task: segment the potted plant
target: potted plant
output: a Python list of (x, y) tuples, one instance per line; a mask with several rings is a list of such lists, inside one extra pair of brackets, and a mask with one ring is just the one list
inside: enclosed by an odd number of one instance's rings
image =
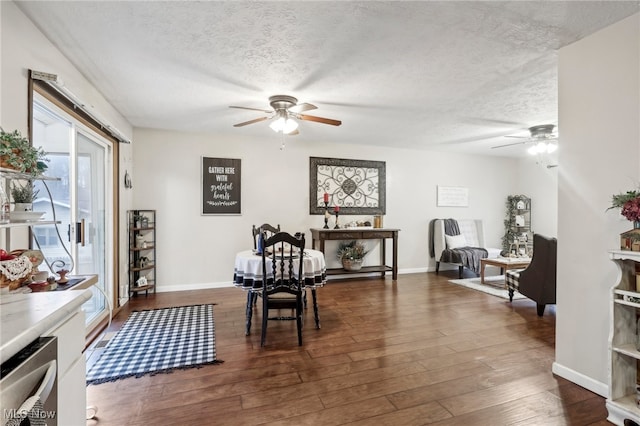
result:
[(40, 190), (35, 190), (32, 181), (27, 181), (27, 183), (23, 185), (12, 181), (11, 191), (11, 195), (15, 206), (14, 211), (32, 211), (32, 204), (35, 200)]
[(347, 242), (340, 242), (338, 248), (337, 257), (342, 263), (344, 269), (349, 270), (357, 270), (361, 269), (363, 260), (368, 252), (364, 244), (354, 240)]
[(36, 176), (41, 175), (48, 168), (47, 163), (46, 152), (41, 148), (36, 148), (32, 146), (28, 139), (24, 137), (16, 130), (12, 132), (5, 132), (0, 126), (0, 167), (13, 169), (19, 172), (26, 173)]

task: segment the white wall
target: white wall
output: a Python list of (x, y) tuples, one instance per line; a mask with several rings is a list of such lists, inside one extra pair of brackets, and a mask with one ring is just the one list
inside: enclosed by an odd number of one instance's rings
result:
[(532, 231), (549, 237), (557, 237), (557, 184), (558, 168), (547, 168), (543, 165), (537, 164), (531, 157), (527, 157), (518, 161), (517, 181), (517, 185), (521, 193), (531, 198), (532, 202)]
[(631, 224), (614, 211), (606, 212), (613, 194), (638, 187), (640, 175), (640, 16), (637, 14), (559, 51), (559, 123), (561, 138), (558, 185), (558, 264), (557, 287), (556, 358), (554, 372), (605, 396), (608, 369), (607, 346), (609, 331), (610, 289), (615, 283), (615, 266), (608, 258), (607, 251), (619, 247), (619, 233), (631, 228)]
[[(122, 132), (126, 136), (131, 137), (132, 127), (55, 47), (46, 38), (16, 6), (13, 2), (0, 1), (0, 124), (6, 131), (19, 130), (24, 136), (28, 135), (28, 70), (30, 69), (58, 74), (67, 88), (88, 105), (93, 105), (95, 113)], [(124, 170), (132, 168), (131, 146), (121, 144), (120, 166), (122, 171), (118, 181), (120, 192), (120, 223), (126, 223), (126, 211), (131, 204), (132, 192), (123, 190), (123, 180)], [(121, 243), (118, 251), (124, 262), (120, 271), (120, 282), (127, 282), (126, 262), (127, 256), (126, 244), (127, 238), (127, 230), (123, 227), (118, 237)]]
[[(309, 228), (323, 226), (323, 216), (309, 215), (309, 156), (386, 161), (387, 213), (384, 219), (384, 226), (399, 228), (399, 268), (401, 273), (425, 271), (435, 265), (428, 253), (428, 224), (431, 219), (448, 217), (484, 219), (488, 245), (500, 248), (507, 195), (522, 192), (513, 178), (519, 173), (519, 161), (512, 159), (376, 147), (348, 146), (322, 142), (299, 142), (295, 138), (289, 138), (285, 150), (281, 151), (275, 134), (265, 125), (265, 137), (253, 140), (244, 137), (241, 130), (230, 129), (230, 133), (223, 135), (189, 134), (147, 129), (134, 129), (135, 172), (134, 177), (135, 208), (156, 209), (158, 218), (158, 291), (228, 285), (232, 278), (235, 253), (251, 246), (251, 225), (267, 222), (280, 225), (287, 231), (302, 231), (310, 238)], [(242, 159), (242, 216), (201, 216), (201, 156)], [(436, 185), (469, 187), (469, 208), (436, 208)], [(543, 222), (555, 222), (555, 210), (549, 210)], [(532, 171), (531, 180), (537, 180), (536, 171), (545, 173), (538, 167)], [(353, 216), (341, 216), (341, 222), (353, 220)], [(327, 262), (336, 262), (331, 256), (327, 256)], [(376, 259), (373, 252), (367, 261)]]

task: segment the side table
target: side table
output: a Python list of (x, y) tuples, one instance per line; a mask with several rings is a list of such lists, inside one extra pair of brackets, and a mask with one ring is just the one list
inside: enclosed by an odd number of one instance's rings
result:
[[(383, 278), (386, 272), (392, 272), (392, 279), (397, 281), (398, 269), (398, 234), (401, 229), (379, 228), (370, 228), (360, 229), (356, 228), (338, 229), (331, 229), (311, 228), (312, 240), (312, 248), (316, 249), (316, 241), (320, 244), (317, 249), (324, 253), (326, 259), (325, 246), (325, 241), (330, 240), (347, 240), (378, 239), (381, 243), (381, 251), (380, 264), (372, 266), (365, 266), (356, 271), (348, 271), (342, 268), (328, 268), (325, 275), (363, 274), (375, 272), (380, 273)], [(386, 239), (392, 239), (392, 262), (390, 267), (386, 263)]]

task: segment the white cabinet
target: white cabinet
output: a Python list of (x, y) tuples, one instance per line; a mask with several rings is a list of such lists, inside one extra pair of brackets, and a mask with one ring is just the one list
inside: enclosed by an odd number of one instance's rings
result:
[(612, 289), (612, 299), (610, 317), (609, 353), (610, 357), (609, 374), (609, 394), (606, 404), (608, 412), (608, 420), (617, 425), (623, 425), (626, 418), (640, 424), (640, 408), (636, 402), (636, 389), (638, 385), (638, 367), (640, 360), (640, 353), (637, 349), (638, 332), (637, 327), (637, 320), (640, 313), (640, 290), (637, 286), (637, 276), (640, 272), (640, 252), (615, 250), (610, 252), (610, 258), (618, 266), (618, 274), (616, 283)]
[(86, 365), (84, 353), (85, 318), (83, 310), (79, 310), (43, 335), (48, 336), (56, 336), (58, 343), (58, 356), (57, 360), (58, 370), (58, 425), (78, 426), (86, 424)]

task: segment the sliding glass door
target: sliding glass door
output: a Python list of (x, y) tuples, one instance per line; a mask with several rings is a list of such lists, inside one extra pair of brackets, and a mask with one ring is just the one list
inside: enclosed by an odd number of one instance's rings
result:
[(108, 315), (108, 300), (113, 300), (113, 286), (106, 284), (114, 282), (111, 274), (113, 262), (112, 223), (108, 218), (113, 210), (112, 183), (111, 175), (112, 151), (111, 143), (86, 126), (78, 122), (51, 103), (38, 95), (34, 97), (33, 112), (33, 146), (42, 146), (49, 159), (47, 176), (57, 177), (61, 180), (36, 182), (36, 187), (39, 191), (37, 199), (34, 203), (34, 210), (46, 211), (45, 219), (61, 221), (59, 225), (43, 225), (34, 227), (33, 236), (34, 247), (42, 251), (53, 272), (63, 269), (71, 270), (71, 275), (98, 274), (98, 282), (92, 289), (94, 296), (83, 306), (89, 331)]

